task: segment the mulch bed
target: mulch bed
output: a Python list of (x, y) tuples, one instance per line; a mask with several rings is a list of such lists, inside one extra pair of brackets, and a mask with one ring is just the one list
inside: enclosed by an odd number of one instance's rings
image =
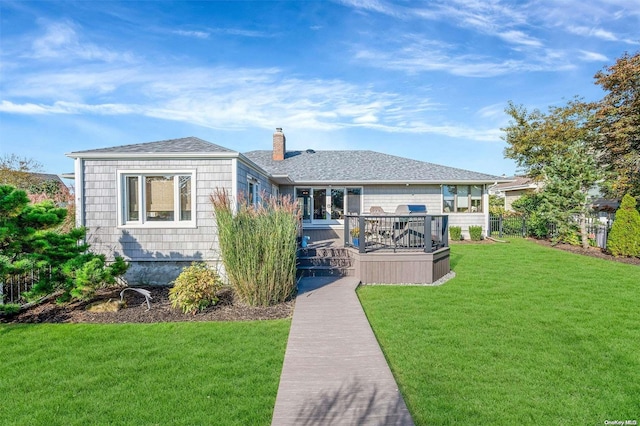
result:
[[(640, 265), (640, 258), (634, 257), (616, 257), (608, 253), (597, 247), (589, 247), (588, 249), (584, 249), (580, 246), (575, 246), (568, 244), (564, 244), (564, 243), (553, 245), (551, 241), (528, 238), (538, 244), (553, 248), (578, 254), (602, 259), (617, 262), (629, 264)], [(480, 241), (472, 241), (468, 239), (458, 241), (450, 241), (450, 245), (465, 244), (493, 244), (497, 242), (489, 239), (483, 239)]]
[[(152, 296), (151, 309), (148, 309), (144, 296), (131, 290), (124, 293), (125, 307), (115, 312), (88, 312), (87, 307), (93, 304), (110, 300), (119, 301), (122, 287), (99, 290), (91, 301), (58, 304), (52, 299), (42, 303), (9, 317), (0, 316), (0, 322), (17, 323), (145, 323), (195, 321), (240, 321), (290, 318), (293, 314), (294, 300), (270, 307), (251, 307), (235, 302), (231, 290), (226, 290), (219, 294), (221, 300), (216, 305), (196, 314), (183, 314), (180, 310), (172, 308), (168, 296), (169, 287), (143, 287), (150, 291)], [(583, 249), (582, 247), (565, 244), (552, 245), (550, 241), (533, 239), (536, 243), (557, 249), (616, 262), (640, 265), (640, 258), (615, 257), (598, 248)], [(496, 242), (486, 239), (480, 241), (465, 240), (452, 242), (452, 244), (495, 244)]]
[(278, 305), (267, 307), (251, 307), (234, 302), (231, 290), (221, 292), (219, 303), (196, 314), (183, 314), (180, 310), (172, 308), (168, 296), (169, 287), (143, 287), (150, 291), (152, 298), (150, 311), (143, 295), (133, 291), (128, 291), (124, 293), (125, 306), (116, 312), (88, 312), (87, 307), (93, 304), (110, 300), (119, 301), (122, 287), (99, 290), (94, 298), (89, 301), (58, 304), (52, 299), (32, 307), (11, 317), (0, 317), (0, 322), (17, 323), (146, 323), (196, 321), (236, 321), (263, 320), (287, 318), (292, 316), (294, 305), (293, 300)]
[(549, 240), (541, 240), (533, 239), (531, 240), (539, 244), (574, 253), (603, 259), (606, 260), (629, 264), (640, 265), (640, 258), (634, 257), (616, 257), (604, 251), (600, 248), (595, 247), (591, 247), (587, 249), (584, 249), (580, 246), (575, 246), (567, 244), (559, 244), (553, 245)]

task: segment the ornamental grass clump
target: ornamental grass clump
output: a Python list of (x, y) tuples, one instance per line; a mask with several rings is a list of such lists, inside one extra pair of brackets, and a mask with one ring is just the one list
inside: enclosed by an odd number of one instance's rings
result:
[(296, 282), (296, 241), (298, 222), (298, 206), (290, 197), (273, 197), (262, 195), (261, 204), (256, 207), (243, 198), (238, 201), (237, 210), (234, 214), (233, 201), (225, 190), (217, 190), (210, 198), (213, 203), (218, 230), (218, 238), (224, 267), (229, 283), (234, 290), (237, 298), (243, 303), (253, 306), (267, 306), (282, 303), (294, 293)]
[(173, 307), (181, 309), (185, 313), (190, 313), (194, 314), (218, 302), (216, 293), (221, 290), (222, 284), (217, 273), (202, 263), (194, 263), (183, 270), (173, 283), (173, 287), (169, 291), (169, 299)]

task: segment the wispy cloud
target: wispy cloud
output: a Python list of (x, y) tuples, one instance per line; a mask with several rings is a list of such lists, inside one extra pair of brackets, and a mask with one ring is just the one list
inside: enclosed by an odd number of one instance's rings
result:
[(539, 40), (524, 33), (525, 32), (515, 30), (511, 30), (497, 34), (500, 38), (509, 43), (518, 44), (533, 47), (542, 47), (543, 43)]
[[(149, 65), (134, 70), (113, 68), (103, 74), (92, 74), (80, 67), (75, 75), (68, 72), (59, 74), (54, 71), (38, 73), (37, 78), (54, 83), (59, 93), (68, 94), (67, 99), (58, 99), (48, 103), (4, 99), (0, 105), (0, 112), (31, 115), (54, 114), (97, 115), (139, 115), (189, 123), (216, 129), (272, 128), (275, 122), (290, 128), (318, 130), (332, 130), (355, 127), (368, 128), (389, 132), (424, 133), (452, 136), (464, 135), (472, 139), (485, 140), (498, 136), (485, 130), (470, 129), (458, 124), (436, 125), (428, 112), (435, 108), (425, 96), (376, 91), (364, 86), (335, 79), (306, 79), (286, 75), (279, 69), (253, 69), (164, 67), (160, 70)], [(15, 79), (13, 93), (20, 93), (19, 98), (30, 97), (42, 99), (40, 94), (32, 93), (27, 87), (37, 76), (27, 75)], [(114, 80), (108, 80), (117, 103), (102, 102), (95, 92), (104, 86), (108, 75), (118, 75)]]
[(31, 51), (27, 55), (37, 59), (64, 59), (68, 61), (79, 59), (90, 61), (110, 62), (123, 61), (132, 62), (134, 58), (129, 52), (120, 52), (105, 48), (90, 42), (80, 42), (74, 25), (70, 22), (65, 21), (47, 24), (44, 34), (34, 40), (31, 47)]
[(601, 28), (594, 27), (578, 26), (572, 25), (567, 27), (567, 31), (573, 34), (588, 37), (593, 37), (609, 41), (616, 41), (619, 39), (611, 32), (605, 30)]
[(192, 37), (201, 39), (205, 39), (209, 38), (210, 33), (208, 32), (203, 31), (185, 30), (174, 30), (173, 33), (179, 35), (187, 37)]
[(602, 54), (595, 52), (594, 52), (582, 50), (581, 49), (582, 59), (586, 61), (599, 62), (608, 62), (609, 58), (606, 56)]
[(274, 34), (261, 31), (250, 30), (238, 28), (214, 28), (209, 30), (213, 33), (216, 33), (228, 35), (245, 37), (252, 38), (269, 38), (274, 36)]
[(460, 52), (454, 47), (431, 40), (424, 40), (411, 35), (404, 38), (400, 37), (378, 50), (368, 47), (355, 47), (354, 59), (375, 67), (392, 70), (398, 70), (413, 74), (435, 71), (440, 71), (458, 76), (479, 78), (492, 77), (518, 72), (545, 71), (554, 71), (572, 68), (574, 66), (566, 60), (566, 55), (561, 51), (550, 49), (544, 49), (534, 55), (527, 56), (517, 59), (494, 58), (488, 55)]

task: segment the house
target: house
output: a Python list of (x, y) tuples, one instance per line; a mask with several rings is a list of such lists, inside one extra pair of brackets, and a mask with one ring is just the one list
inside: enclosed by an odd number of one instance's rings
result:
[(525, 194), (536, 192), (540, 187), (539, 183), (528, 177), (524, 176), (513, 176), (515, 177), (503, 179), (503, 180), (490, 187), (490, 193), (504, 198), (504, 205), (505, 211), (515, 211), (512, 207), (512, 203), (517, 200)]
[(73, 152), (66, 155), (75, 160), (75, 184), (77, 225), (87, 227), (92, 250), (111, 256), (124, 256), (131, 264), (127, 279), (136, 283), (167, 283), (173, 279), (181, 268), (193, 261), (219, 262), (220, 258), (216, 238), (216, 227), (209, 195), (217, 188), (224, 189), (235, 197), (242, 193), (252, 202), (258, 203), (262, 194), (289, 195), (297, 199), (302, 211), (302, 221), (304, 229), (342, 229), (345, 213), (365, 214), (375, 205), (391, 213), (400, 204), (423, 204), (431, 214), (448, 214), (450, 225), (461, 226), (466, 234), (470, 225), (480, 225), (485, 229), (488, 222), (488, 186), (504, 178), (370, 151), (287, 151), (285, 134), (279, 127), (273, 135), (273, 149), (242, 153), (193, 137)]

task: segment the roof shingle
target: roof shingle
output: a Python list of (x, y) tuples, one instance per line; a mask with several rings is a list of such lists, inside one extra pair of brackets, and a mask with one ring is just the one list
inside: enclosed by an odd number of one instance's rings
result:
[(236, 151), (226, 148), (195, 137), (187, 137), (185, 138), (174, 139), (152, 142), (126, 145), (81, 151), (71, 153), (70, 155), (83, 154), (107, 154), (111, 153), (116, 154), (147, 154), (170, 153), (214, 153), (219, 152), (232, 153)]
[(329, 182), (342, 181), (379, 181), (409, 182), (414, 181), (452, 182), (477, 181), (492, 182), (504, 180), (500, 177), (391, 155), (367, 150), (309, 151), (288, 151), (284, 161), (273, 161), (271, 151), (253, 151), (243, 154), (248, 158), (273, 175), (287, 175), (295, 182), (325, 181)]

